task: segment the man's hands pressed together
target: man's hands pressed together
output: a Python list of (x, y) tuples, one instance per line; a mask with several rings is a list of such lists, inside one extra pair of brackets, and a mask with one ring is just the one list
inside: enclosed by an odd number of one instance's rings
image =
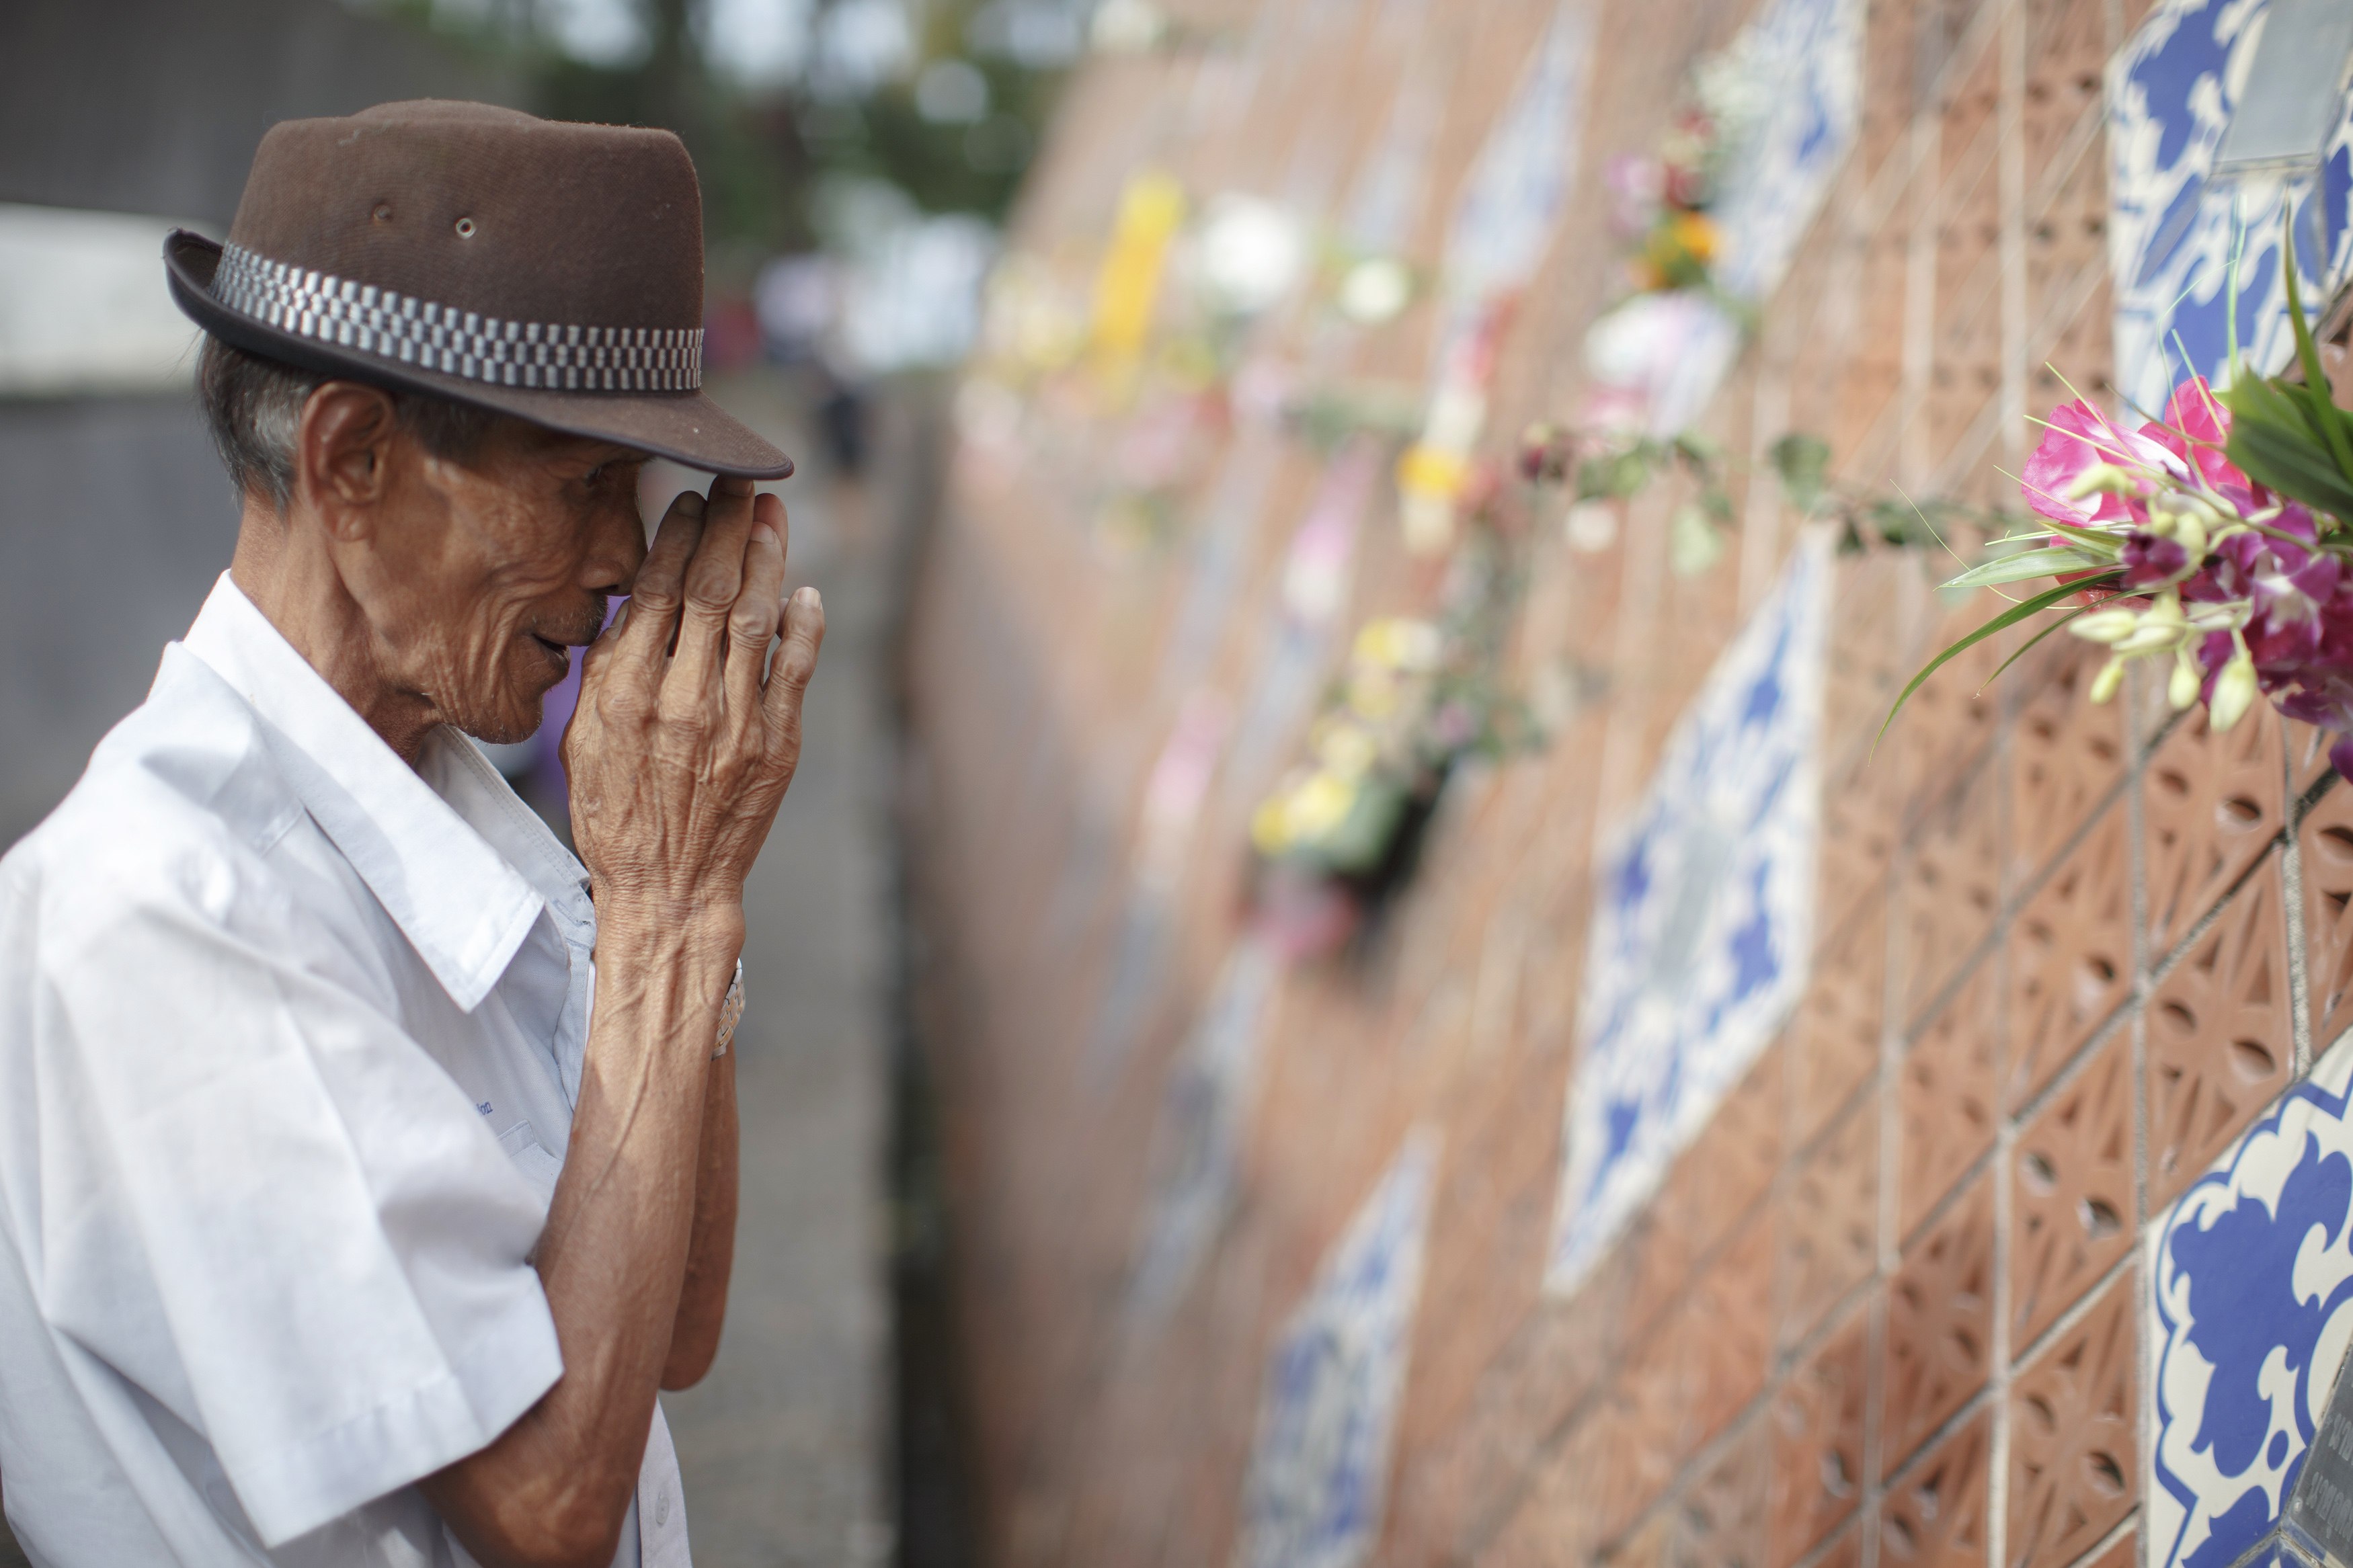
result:
[[(601, 931), (615, 915), (661, 922), (715, 921), (731, 967), (741, 941), (741, 887), (792, 777), (798, 755), (800, 706), (823, 634), (823, 614), (814, 589), (803, 589), (782, 606), (787, 524), (784, 506), (774, 495), (753, 497), (749, 480), (721, 479), (706, 500), (689, 491), (666, 514), (622, 615), (586, 653), (580, 702), (565, 740), (575, 841), (595, 881)], [(763, 668), (781, 617), (784, 644), (772, 671)]]
[(782, 502), (723, 477), (705, 497), (681, 494), (664, 517), (622, 614), (586, 654), (579, 703), (565, 742), (574, 832), (597, 908), (596, 989), (581, 1092), (564, 1169), (536, 1257), (564, 1355), (563, 1378), (496, 1442), (424, 1483), (434, 1507), (484, 1564), (607, 1564), (614, 1554), (643, 1456), (658, 1386), (684, 1386), (702, 1376), (716, 1350), (732, 1256), (737, 1162), (733, 1056), (712, 1059), (720, 1006), (744, 942), (743, 885), (792, 778), (799, 752), (801, 703), (823, 640), (823, 608), (813, 588), (783, 600), (788, 526)]

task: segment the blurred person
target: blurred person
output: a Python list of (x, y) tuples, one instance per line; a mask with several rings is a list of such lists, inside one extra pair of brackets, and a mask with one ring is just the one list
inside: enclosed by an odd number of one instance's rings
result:
[[(200, 395), (243, 508), (234, 557), (183, 641), (167, 647), (149, 700), (101, 742), (72, 795), (0, 864), (0, 1469), (10, 1523), (43, 1568), (193, 1564), (687, 1564), (685, 1505), (656, 1389), (694, 1384), (715, 1354), (732, 1260), (737, 1130), (730, 1037), (742, 1006), (743, 884), (792, 777), (824, 616), (813, 589), (785, 598), (786, 516), (751, 484), (792, 464), (701, 395), (702, 224), (695, 171), (669, 132), (547, 122), (477, 104), (415, 103), (276, 126), (262, 142), (226, 247), (180, 232), (165, 249), (174, 296), (204, 330)], [(477, 746), (526, 736), (580, 647), (584, 693), (565, 737), (577, 859), (516, 798)], [(672, 502), (649, 548), (634, 498), (648, 453), (723, 476)]]

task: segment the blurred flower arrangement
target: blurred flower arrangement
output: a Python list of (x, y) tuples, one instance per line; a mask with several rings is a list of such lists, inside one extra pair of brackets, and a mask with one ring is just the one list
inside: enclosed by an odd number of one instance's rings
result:
[(1359, 627), (1345, 666), (1309, 731), (1309, 759), (1285, 775), (1254, 810), (1250, 821), (1258, 923), (1289, 958), (1325, 955), (1344, 946), (1414, 870), (1424, 834), (1449, 776), (1471, 758), (1501, 758), (1542, 742), (1525, 702), (1505, 687), (1500, 668), (1510, 613), (1521, 585), (1511, 542), (1489, 504), (1454, 553), (1440, 618), (1383, 617)]
[(1570, 495), (1562, 527), (1572, 547), (1588, 551), (1606, 547), (1615, 537), (1618, 512), (1624, 503), (1665, 475), (1680, 472), (1691, 481), (1694, 493), (1669, 515), (1669, 560), (1677, 574), (1693, 575), (1715, 564), (1725, 552), (1733, 519), (1728, 468), (1720, 447), (1689, 432), (1663, 438), (1614, 428), (1578, 430), (1542, 421), (1524, 429), (1515, 460), (1520, 477), (1534, 487), (1564, 486)]
[(1718, 254), (1720, 236), (1708, 210), (1716, 197), (1728, 147), (1721, 121), (1704, 101), (1680, 112), (1654, 155), (1620, 155), (1608, 164), (1607, 180), (1617, 226), (1634, 240), (1628, 273), (1638, 292), (1712, 289), (1711, 266)]
[(1902, 691), (1888, 721), (1935, 669), (1973, 644), (2053, 608), (2066, 612), (2040, 629), (2002, 668), (2058, 627), (2110, 650), (2088, 693), (2096, 703), (2113, 700), (2130, 663), (2147, 659), (2163, 668), (2168, 700), (2177, 711), (2204, 702), (2213, 730), (2229, 730), (2264, 695), (2284, 715), (2332, 732), (2331, 763), (2353, 777), (2353, 416), (2337, 408), (2300, 302), (2292, 237), (2285, 247), (2286, 297), (2303, 382), (2252, 374), (2232, 344), (2230, 388), (2219, 394), (2195, 374), (2177, 385), (2163, 416), (2129, 431), (2080, 397), (2055, 411), (2021, 479), (2027, 503), (2047, 526), (2012, 538), (2030, 546), (1953, 578), (1949, 587), (1990, 587), (2050, 576), (2056, 584), (2021, 600), (1937, 655)]

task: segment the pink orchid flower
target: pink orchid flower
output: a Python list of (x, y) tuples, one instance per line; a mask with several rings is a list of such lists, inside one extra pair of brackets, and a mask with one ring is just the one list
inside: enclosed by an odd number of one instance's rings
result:
[(2153, 470), (2187, 478), (2185, 460), (2146, 433), (2126, 433), (2092, 405), (2079, 399), (2054, 409), (2042, 440), (2025, 466), (2020, 488), (2030, 508), (2045, 518), (2080, 527), (2099, 523), (2147, 521), (2143, 499), (2100, 492), (2074, 501), (2068, 499), (2068, 491), (2088, 469), (2104, 463), (2130, 470)]

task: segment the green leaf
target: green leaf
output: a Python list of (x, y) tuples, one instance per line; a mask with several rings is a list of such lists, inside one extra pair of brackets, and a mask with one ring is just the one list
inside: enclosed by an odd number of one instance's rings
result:
[(1970, 588), (1997, 585), (2069, 572), (2114, 567), (2115, 556), (2069, 545), (2028, 550), (1989, 560), (1938, 585), (1942, 589)]
[(2353, 437), (2348, 437), (2342, 416), (2331, 402), (2330, 386), (2299, 298), (2293, 203), (2284, 203), (2284, 262), (2288, 313), (2305, 380), (2303, 394), (2312, 420), (2341, 473), (2353, 474)]
[(2236, 408), (2227, 455), (2249, 476), (2272, 489), (2342, 519), (2353, 519), (2353, 486), (2307, 431), (2300, 427), (2284, 427), (2255, 417), (2240, 418)]
[(2093, 579), (2083, 579), (2062, 584), (2018, 603), (1945, 648), (1915, 675), (1896, 699), (1874, 742), (1874, 749), (1909, 698), (1944, 664), (1984, 638), (2055, 605), (2076, 593), (2104, 585), (2120, 576), (2121, 572)]
[(1831, 454), (1828, 444), (1817, 437), (1793, 431), (1781, 437), (1769, 449), (1769, 458), (1790, 502), (1802, 511), (1811, 511), (1827, 490), (1827, 470)]
[[(2230, 459), (2255, 480), (2282, 494), (2344, 518), (2353, 519), (2353, 479), (2314, 429), (2300, 395), (2274, 379), (2250, 377), (2234, 384), (2221, 397), (2232, 418), (2226, 450)], [(2341, 425), (2343, 416), (2331, 407), (2331, 413)]]
[(1672, 512), (1669, 526), (1669, 551), (1671, 569), (1679, 576), (1695, 575), (1714, 566), (1725, 552), (1726, 542), (1724, 533), (1709, 519), (1704, 507), (1688, 501)]
[(2008, 668), (2045, 638), (2074, 619), (2087, 612), (2088, 606), (2079, 606), (2046, 625), (2009, 657), (1989, 678), (1988, 685), (1998, 679)]

